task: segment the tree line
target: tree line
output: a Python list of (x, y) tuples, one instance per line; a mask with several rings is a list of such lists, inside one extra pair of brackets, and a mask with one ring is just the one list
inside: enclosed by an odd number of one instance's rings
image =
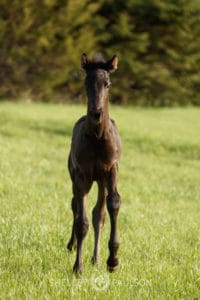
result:
[(14, 0), (10, 3), (6, 0), (0, 0), (0, 99), (10, 98), (14, 99), (22, 97), (34, 100), (73, 102), (84, 101), (85, 95), (83, 84), (84, 75), (80, 67), (80, 56), (84, 51), (91, 57), (97, 52), (101, 52), (106, 58), (110, 58), (113, 54), (117, 54), (119, 59), (119, 68), (116, 74), (112, 76), (112, 95), (111, 100), (116, 103), (154, 106), (195, 105), (200, 105), (200, 25), (200, 0), (99, 0), (95, 1), (83, 0)]

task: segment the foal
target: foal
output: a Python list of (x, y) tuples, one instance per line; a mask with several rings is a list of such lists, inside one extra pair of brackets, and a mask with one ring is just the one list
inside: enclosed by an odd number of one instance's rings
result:
[(87, 108), (87, 115), (80, 118), (74, 126), (71, 147), (68, 162), (68, 167), (72, 182), (73, 195), (72, 202), (72, 209), (74, 218), (71, 237), (68, 243), (67, 248), (71, 251), (73, 247), (77, 247), (77, 251), (76, 258), (73, 269), (75, 273), (81, 272), (83, 267), (82, 260), (82, 248), (83, 240), (87, 233), (89, 225), (86, 213), (86, 205), (87, 195), (92, 185), (93, 181), (96, 181), (98, 185), (98, 199), (92, 213), (92, 219), (94, 230), (94, 239), (95, 239), (92, 263), (99, 265), (99, 246), (100, 232), (104, 223), (106, 208), (106, 204), (110, 218), (111, 230), (109, 242), (109, 256), (107, 262), (108, 271), (112, 272), (117, 268), (118, 264), (117, 252), (119, 245), (117, 234), (117, 218), (120, 205), (120, 196), (117, 190), (117, 175), (118, 169), (117, 165), (121, 152), (121, 141), (117, 129), (113, 120), (109, 118), (108, 105), (108, 92), (110, 84), (109, 73), (117, 69), (118, 61), (117, 55), (107, 62), (102, 61), (88, 61), (86, 54), (82, 54), (81, 59), (81, 64), (86, 73), (86, 78), (85, 83), (88, 101)]

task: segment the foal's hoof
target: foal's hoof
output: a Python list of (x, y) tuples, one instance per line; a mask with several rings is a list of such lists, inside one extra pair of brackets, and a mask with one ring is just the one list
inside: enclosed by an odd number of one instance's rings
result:
[(116, 270), (117, 272), (118, 266), (117, 264), (115, 267), (107, 265), (107, 270), (111, 273), (115, 272)]
[(69, 242), (67, 245), (67, 249), (71, 252), (73, 247), (73, 244)]
[(83, 267), (82, 263), (81, 265), (75, 262), (74, 266), (73, 267), (73, 273), (78, 276), (79, 275), (81, 275), (83, 271)]
[(72, 243), (74, 242), (69, 241), (67, 245), (67, 248), (70, 252), (74, 249), (76, 249), (76, 244)]
[(116, 258), (113, 260), (109, 260), (108, 258), (107, 263), (107, 270), (112, 273), (113, 272), (115, 272), (118, 268), (118, 259)]
[(94, 256), (91, 258), (91, 262), (92, 264), (98, 266), (96, 267), (100, 267), (100, 260), (96, 258)]

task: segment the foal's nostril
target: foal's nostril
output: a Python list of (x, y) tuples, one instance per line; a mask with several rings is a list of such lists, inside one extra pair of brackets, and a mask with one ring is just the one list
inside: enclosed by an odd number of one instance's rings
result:
[(100, 117), (101, 113), (99, 112), (95, 112), (94, 114), (94, 118), (98, 120)]
[(91, 113), (90, 114), (93, 119), (98, 120), (99, 120), (101, 116), (101, 112), (99, 111), (91, 111)]

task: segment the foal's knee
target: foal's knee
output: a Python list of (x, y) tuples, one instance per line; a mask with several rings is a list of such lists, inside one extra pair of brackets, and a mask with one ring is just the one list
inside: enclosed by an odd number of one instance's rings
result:
[(118, 192), (114, 192), (114, 193), (108, 195), (107, 198), (107, 208), (110, 215), (117, 215), (120, 207), (121, 200), (120, 196)]
[(88, 231), (89, 227), (89, 223), (87, 217), (78, 216), (75, 222), (75, 230), (77, 239), (83, 239), (86, 235)]

